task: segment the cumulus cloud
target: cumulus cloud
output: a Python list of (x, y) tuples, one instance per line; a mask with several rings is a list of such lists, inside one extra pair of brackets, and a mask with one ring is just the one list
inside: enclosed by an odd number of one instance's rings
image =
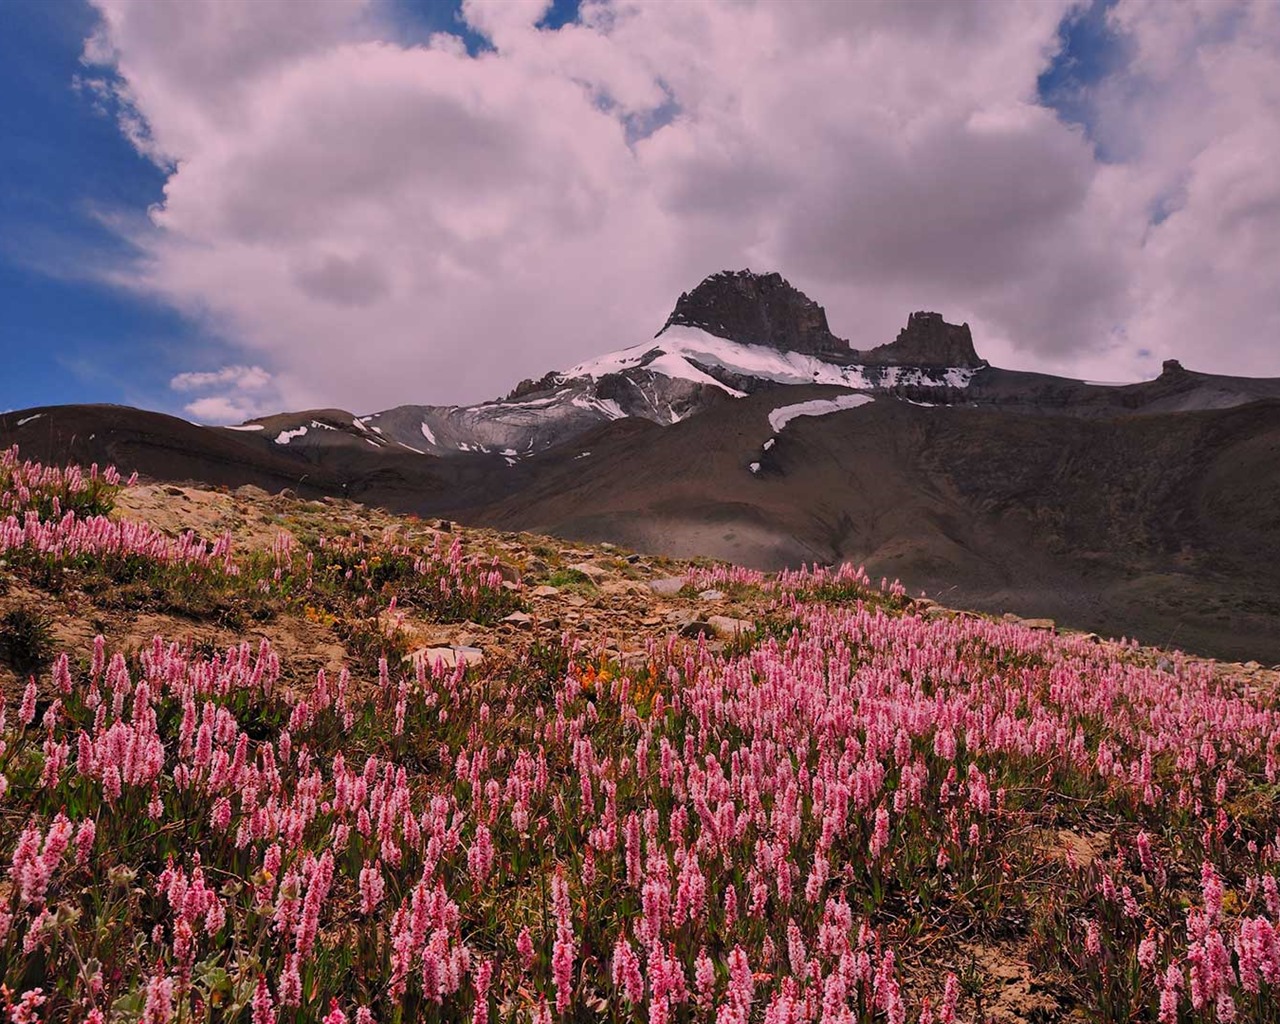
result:
[[(1067, 123), (1039, 101), (1036, 80), (1058, 53), (1062, 22), (1080, 9), (1069, 0), (1000, 4), (656, 3), (587, 0), (573, 24), (545, 29), (546, 0), (464, 0), (460, 17), (492, 47), (470, 55), (458, 35), (436, 34), (423, 44), (396, 38), (376, 4), (334, 0), (301, 19), (290, 0), (192, 0), (180, 6), (93, 0), (103, 15), (85, 58), (111, 69), (131, 139), (170, 174), (126, 281), (182, 309), (214, 318), (248, 359), (272, 369), (272, 396), (290, 406), (345, 405), (360, 412), (406, 402), (458, 402), (494, 396), (522, 378), (651, 336), (680, 292), (720, 268), (778, 269), (828, 307), (832, 327), (862, 348), (890, 340), (910, 309), (933, 308), (973, 324), (981, 350), (997, 362), (1075, 371), (1095, 378), (1140, 375), (1161, 355), (1263, 373), (1280, 303), (1268, 278), (1280, 233), (1277, 181), (1280, 8), (1264, 3), (1169, 4), (1120, 0), (1108, 17), (1131, 58), (1088, 91), (1089, 130)], [(232, 395), (203, 396), (200, 417), (247, 409), (243, 382)]]
[(258, 366), (231, 365), (215, 371), (195, 371), (183, 372), (170, 379), (170, 387), (177, 391), (184, 392), (219, 387), (232, 387), (247, 391), (261, 391), (270, 386), (272, 377), (267, 371)]
[(274, 411), (279, 411), (277, 403), (281, 400), (273, 376), (261, 366), (229, 365), (213, 371), (189, 371), (178, 374), (171, 378), (169, 385), (172, 390), (183, 394), (204, 393), (185, 404), (184, 410), (200, 422), (218, 424), (236, 423)]

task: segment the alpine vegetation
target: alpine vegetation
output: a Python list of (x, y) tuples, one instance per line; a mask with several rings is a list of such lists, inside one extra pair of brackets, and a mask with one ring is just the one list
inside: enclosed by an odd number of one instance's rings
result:
[[(1218, 1022), (1280, 1020), (1280, 704), (1275, 693), (1184, 656), (941, 609), (850, 567), (766, 574), (712, 563), (690, 566), (666, 589), (672, 602), (731, 602), (753, 617), (738, 629), (673, 629), (626, 656), (605, 637), (543, 630), (525, 610), (570, 593), (515, 580), (449, 523), (450, 545), (414, 549), (399, 537), (279, 534), (259, 549), (164, 532), (111, 509), (129, 488), (113, 471), (48, 470), (9, 452), (0, 465), (4, 589), (85, 605), (102, 589), (145, 581), (148, 608), (174, 587), (190, 609), (204, 591), (225, 612), (251, 599), (265, 621), (374, 621), (350, 666), (304, 674), (250, 622), (227, 618), (243, 638), (220, 648), (170, 634), (131, 647), (88, 632), (0, 692), (0, 995), (9, 1021), (492, 1021), (943, 1022), (1009, 1019), (1008, 991), (1021, 990), (1027, 1017)], [(526, 631), (510, 657), (474, 661), (396, 645), (404, 621)], [(611, 555), (616, 571), (586, 561), (576, 596), (635, 563)]]

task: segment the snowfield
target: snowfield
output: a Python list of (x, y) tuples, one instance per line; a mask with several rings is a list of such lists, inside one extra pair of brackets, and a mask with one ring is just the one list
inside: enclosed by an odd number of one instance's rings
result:
[(789, 422), (798, 417), (807, 416), (821, 416), (840, 411), (852, 409), (871, 403), (873, 399), (869, 396), (861, 394), (840, 395), (831, 399), (819, 399), (777, 408), (768, 415), (771, 427), (775, 433), (784, 429)]
[(673, 378), (713, 385), (738, 397), (743, 394), (714, 379), (698, 367), (716, 367), (739, 375), (786, 384), (830, 384), (860, 390), (901, 385), (925, 385), (967, 387), (975, 371), (969, 368), (951, 367), (934, 376), (918, 367), (889, 367), (840, 366), (806, 354), (782, 351), (766, 346), (743, 344), (720, 338), (696, 328), (673, 326), (664, 331), (659, 338), (579, 364), (565, 372), (565, 377), (598, 379), (608, 374), (643, 367)]

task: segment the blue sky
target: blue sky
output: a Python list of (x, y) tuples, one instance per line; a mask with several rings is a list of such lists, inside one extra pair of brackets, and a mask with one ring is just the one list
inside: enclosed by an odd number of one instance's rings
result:
[[(824, 4), (766, 6), (767, 32), (743, 36), (749, 7), (652, 4), (619, 30), (596, 26), (558, 49), (548, 33), (530, 41), (499, 3), (468, 24), (455, 0), (373, 0), (388, 51), (374, 68), (322, 38), (308, 54), (310, 91), (273, 95), (275, 75), (260, 75), (229, 96), (245, 104), (216, 145), (176, 172), (185, 183), (168, 249), (163, 231), (132, 232), (152, 248), (135, 251), (118, 225), (144, 226), (171, 173), (138, 154), (119, 129), (110, 97), (76, 82), (116, 72), (81, 66), (83, 44), (99, 21), (87, 0), (0, 0), (0, 410), (70, 402), (116, 402), (180, 413), (194, 397), (169, 386), (174, 376), (262, 365), (274, 383), (252, 401), (343, 405), (361, 413), (407, 401), (469, 401), (502, 393), (518, 380), (637, 340), (701, 274), (764, 260), (809, 290), (856, 345), (880, 343), (919, 302), (975, 324), (983, 351), (1008, 364), (1111, 379), (1144, 372), (1187, 338), (1215, 359), (1243, 337), (1238, 373), (1267, 365), (1269, 346), (1244, 334), (1277, 312), (1262, 250), (1277, 234), (1255, 220), (1275, 188), (1269, 162), (1222, 144), (1258, 122), (1247, 62), (1266, 41), (1267, 7), (1234, 0), (1231, 16), (1172, 25), (1190, 14), (1176, 6), (1145, 8), (1119, 32), (1108, 15), (1124, 0), (1095, 0), (1056, 24), (1044, 5), (975, 4), (972, 18), (917, 17), (923, 6), (888, 13)], [(187, 108), (152, 108), (181, 148), (183, 117), (207, 118), (216, 91), (243, 68), (186, 70), (163, 55), (188, 28), (181, 20), (117, 37), (155, 97), (176, 89)], [(346, 193), (348, 179), (316, 180), (316, 201), (260, 174), (289, 164), (289, 152), (261, 150), (253, 119), (276, 102), (286, 104), (303, 145), (345, 156), (348, 136), (367, 149), (350, 181), (373, 181), (367, 193)], [(314, 243), (264, 235), (257, 251), (281, 272), (270, 282), (243, 268), (234, 213), (291, 206), (290, 216), (322, 223)], [(451, 71), (403, 52), (441, 31), (460, 36), (471, 58)], [(879, 125), (912, 119), (900, 104), (920, 101), (928, 130), (903, 147), (881, 143)], [(844, 107), (811, 101), (793, 117), (775, 96), (818, 96), (834, 72), (846, 94), (876, 98)], [(836, 37), (875, 31), (889, 39), (845, 67), (830, 63)], [(335, 111), (325, 75), (338, 73), (367, 92), (369, 107)], [(298, 283), (343, 279), (374, 297), (366, 311)], [(537, 27), (554, 29), (576, 20), (579, 0), (557, 0)], [(383, 376), (347, 374), (353, 336)], [(1131, 72), (1141, 39), (1162, 60), (1145, 79)], [(1058, 120), (1009, 115), (1030, 91)], [(366, 114), (384, 118), (396, 148), (360, 133)], [(155, 296), (140, 291), (142, 259), (165, 270)], [(909, 86), (874, 63), (879, 52), (920, 78)], [(480, 28), (525, 40), (496, 51)], [(1047, 69), (1038, 64), (1055, 31), (1062, 49)], [(380, 202), (377, 231), (355, 213)], [(412, 158), (423, 171), (410, 181), (395, 162)], [(226, 40), (200, 38), (197, 53), (216, 53)], [(129, 14), (136, 23), (165, 8), (140, 5)], [(1212, 65), (1197, 61), (1201, 42), (1215, 46)], [(299, 57), (281, 37), (280, 68)], [(226, 409), (252, 408), (228, 394)], [(400, 139), (406, 123), (425, 135)], [(1246, 182), (1223, 192), (1214, 180)], [(208, 267), (186, 257), (208, 251)]]
[(74, 90), (82, 44), (96, 19), (86, 3), (0, 0), (0, 188), (0, 352), (7, 372), (0, 376), (0, 409), (81, 401), (148, 402), (166, 386), (168, 368), (181, 361), (174, 350), (193, 341), (191, 327), (171, 312), (93, 282), (84, 275), (86, 265), (128, 257), (117, 235), (101, 225), (96, 212), (122, 209), (142, 211), (161, 198), (164, 175), (136, 153), (109, 119), (96, 112), (88, 99)]
[[(228, 362), (227, 346), (191, 319), (161, 304), (97, 282), (97, 270), (137, 256), (103, 221), (103, 217), (140, 216), (162, 199), (166, 173), (138, 153), (90, 96), (74, 85), (85, 72), (79, 57), (98, 17), (85, 0), (0, 0), (0, 311), (0, 411), (63, 403), (109, 402), (177, 412), (183, 402), (168, 389), (168, 381), (179, 372), (215, 368)], [(440, 30), (462, 35), (473, 52), (486, 46), (457, 16), (460, 3), (431, 0), (402, 0), (391, 13), (406, 38)], [(556, 0), (542, 24), (554, 28), (575, 18), (578, 0)]]

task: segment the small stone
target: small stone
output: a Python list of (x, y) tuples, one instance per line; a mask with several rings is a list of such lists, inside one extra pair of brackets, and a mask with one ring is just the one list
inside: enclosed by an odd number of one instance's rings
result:
[(495, 567), (504, 581), (515, 583), (520, 582), (521, 574), (518, 569), (505, 563), (500, 563)]
[(477, 648), (463, 645), (451, 645), (447, 647), (420, 648), (411, 653), (405, 660), (417, 664), (420, 660), (429, 668), (434, 667), (436, 663), (442, 663), (447, 669), (454, 669), (460, 664), (469, 668), (481, 665), (484, 659), (483, 652)]
[(608, 571), (599, 566), (585, 562), (578, 562), (568, 566), (569, 570), (578, 572), (587, 577), (593, 582), (595, 582), (608, 576)]
[(519, 629), (531, 629), (533, 624), (532, 617), (523, 612), (516, 611), (503, 618), (501, 621), (513, 625)]
[(642, 626), (651, 626), (649, 627), (660, 625), (664, 620), (659, 616), (646, 616), (640, 620)]
[(603, 542), (599, 545), (602, 550), (608, 552), (616, 551), (616, 545), (608, 542)]
[(640, 561), (641, 557), (639, 554), (633, 553), (627, 555), (625, 559), (628, 564), (636, 564)]
[(1021, 624), (1027, 629), (1045, 631), (1052, 631), (1056, 628), (1054, 620), (1046, 618), (1036, 618), (1034, 619), (1024, 619)]
[(649, 589), (656, 594), (663, 596), (675, 596), (686, 585), (685, 577), (665, 577), (649, 581)]
[(164, 486), (164, 492), (171, 496), (185, 496), (185, 492), (182, 488), (174, 486)]
[(723, 592), (715, 589), (709, 589), (698, 593), (699, 600), (710, 601), (715, 601), (722, 600), (725, 596)]
[(560, 592), (559, 588), (549, 585), (541, 585), (531, 590), (531, 596), (535, 598), (547, 598), (557, 596)]
[(453, 525), (451, 521), (447, 519), (438, 519), (435, 525), (436, 529), (442, 532), (451, 532)]
[(719, 615), (708, 617), (707, 622), (716, 634), (724, 636), (736, 636), (740, 634), (754, 632), (755, 624), (748, 620)]
[(588, 602), (581, 595), (575, 594), (569, 594), (564, 599), (564, 603), (571, 607), (578, 608), (586, 606)]
[(708, 622), (699, 620), (695, 620), (685, 624), (679, 631), (680, 636), (688, 638), (696, 638), (700, 636), (711, 637), (715, 635), (715, 628)]

